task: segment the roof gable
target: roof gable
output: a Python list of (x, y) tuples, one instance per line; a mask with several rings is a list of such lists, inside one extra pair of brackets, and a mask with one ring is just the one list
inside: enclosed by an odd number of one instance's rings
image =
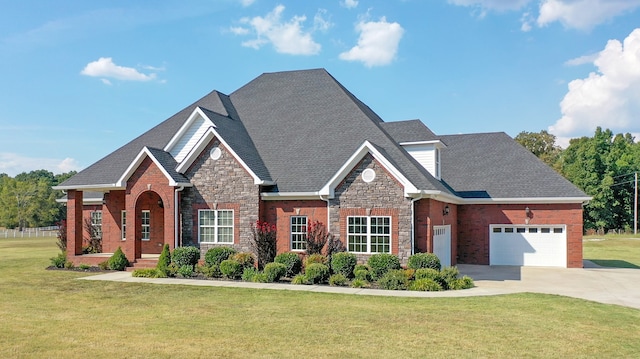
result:
[(129, 179), (146, 158), (150, 158), (161, 171), (168, 181), (168, 186), (191, 186), (190, 182), (182, 175), (175, 171), (176, 163), (172, 156), (163, 150), (151, 148), (145, 146), (134, 159), (116, 183), (116, 187), (125, 188)]

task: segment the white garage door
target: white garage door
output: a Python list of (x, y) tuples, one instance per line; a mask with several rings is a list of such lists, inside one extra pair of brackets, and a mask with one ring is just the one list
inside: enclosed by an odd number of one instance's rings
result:
[(540, 266), (567, 267), (567, 241), (565, 225), (552, 225), (538, 226), (524, 225), (520, 226), (508, 225), (490, 225), (490, 265)]
[(445, 225), (443, 226), (434, 226), (433, 247), (433, 252), (440, 260), (442, 268), (451, 266), (451, 225)]

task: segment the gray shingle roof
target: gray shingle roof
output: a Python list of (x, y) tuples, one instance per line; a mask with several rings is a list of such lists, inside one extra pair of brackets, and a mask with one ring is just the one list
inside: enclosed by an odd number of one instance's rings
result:
[(177, 163), (171, 154), (160, 149), (148, 147), (149, 152), (155, 157), (161, 167), (163, 167), (172, 180), (177, 183), (189, 183), (189, 180), (185, 176), (180, 173), (176, 171)]
[(479, 134), (452, 135), (441, 136), (442, 140), (447, 144), (447, 148), (441, 151), (442, 179), (457, 192), (460, 197), (467, 198), (521, 198), (588, 197), (585, 194), (523, 147), (505, 133), (483, 133)]
[(438, 138), (421, 120), (409, 120), (405, 121), (384, 122), (379, 125), (395, 140), (400, 143), (437, 140)]

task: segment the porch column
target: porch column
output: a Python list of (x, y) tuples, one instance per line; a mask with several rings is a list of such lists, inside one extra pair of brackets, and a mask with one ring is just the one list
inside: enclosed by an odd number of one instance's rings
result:
[(82, 255), (83, 225), (83, 191), (69, 190), (67, 193), (67, 258), (77, 255)]

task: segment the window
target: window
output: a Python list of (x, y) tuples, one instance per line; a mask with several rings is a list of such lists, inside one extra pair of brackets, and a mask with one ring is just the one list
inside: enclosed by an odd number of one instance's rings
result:
[(502, 228), (500, 227), (494, 227), (493, 230), (494, 233), (500, 233), (502, 232)]
[(529, 231), (529, 233), (536, 233), (538, 232), (538, 228), (532, 227), (528, 229)]
[(99, 211), (95, 211), (91, 212), (91, 220), (92, 232), (92, 237), (99, 238), (103, 237), (102, 236), (102, 211), (98, 210)]
[(306, 250), (307, 228), (307, 216), (292, 216), (290, 222), (291, 244), (291, 250), (297, 251), (299, 250), (301, 251)]
[(390, 217), (381, 217), (361, 216), (359, 217), (347, 217), (347, 225), (348, 251), (352, 252), (373, 253), (391, 253), (391, 232)]
[(553, 233), (558, 234), (564, 233), (563, 232), (563, 228), (554, 228), (553, 231)]
[(436, 148), (435, 151), (435, 176), (438, 180), (439, 179), (441, 175), (440, 172), (440, 149)]
[(142, 235), (141, 239), (144, 240), (150, 240), (150, 211), (148, 210), (143, 210), (142, 213), (141, 221), (142, 227)]
[(122, 240), (126, 240), (126, 211), (122, 210), (121, 213), (121, 236)]
[(526, 232), (526, 228), (524, 228), (518, 227), (517, 229), (516, 227), (516, 232), (519, 233), (524, 233)]
[(506, 227), (505, 229), (504, 227), (504, 232), (507, 233), (512, 233), (514, 232), (514, 228), (510, 227)]
[(199, 229), (199, 241), (202, 243), (233, 243), (233, 224), (234, 220), (233, 215), (233, 210), (199, 210), (199, 221), (198, 225)]

